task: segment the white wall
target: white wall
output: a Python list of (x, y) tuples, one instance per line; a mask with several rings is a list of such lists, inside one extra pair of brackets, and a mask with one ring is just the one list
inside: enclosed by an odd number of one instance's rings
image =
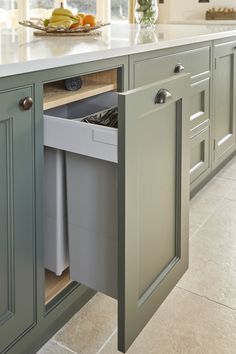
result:
[(236, 0), (212, 0), (208, 3), (199, 3), (198, 0), (165, 0), (165, 4), (159, 4), (160, 16), (160, 22), (164, 22), (170, 20), (196, 19), (204, 19), (206, 10), (213, 7), (235, 7), (236, 10)]

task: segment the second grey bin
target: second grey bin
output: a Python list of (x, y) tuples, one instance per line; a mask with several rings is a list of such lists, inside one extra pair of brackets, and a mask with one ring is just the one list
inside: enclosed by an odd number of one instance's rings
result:
[(45, 147), (44, 150), (44, 260), (45, 268), (53, 272), (57, 275), (60, 276), (64, 270), (68, 267), (69, 263), (68, 256), (68, 243), (67, 220), (66, 193), (65, 168), (65, 153), (61, 150)]

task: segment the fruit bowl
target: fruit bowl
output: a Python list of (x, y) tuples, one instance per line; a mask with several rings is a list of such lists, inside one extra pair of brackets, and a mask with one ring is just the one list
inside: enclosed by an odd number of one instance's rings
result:
[(65, 28), (64, 26), (60, 26), (60, 25), (56, 27), (55, 25), (51, 27), (49, 24), (46, 28), (43, 20), (40, 20), (36, 22), (34, 21), (26, 20), (24, 21), (19, 22), (20, 25), (31, 28), (48, 33), (65, 33), (63, 34), (69, 33), (67, 34), (74, 33), (89, 33), (89, 32), (97, 30), (105, 26), (107, 26), (111, 24), (109, 23), (104, 23), (98, 22), (96, 26), (92, 26), (88, 25), (80, 26), (76, 28)]

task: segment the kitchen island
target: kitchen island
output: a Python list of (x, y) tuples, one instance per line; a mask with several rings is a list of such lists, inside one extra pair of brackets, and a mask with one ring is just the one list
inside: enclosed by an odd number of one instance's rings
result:
[[(24, 28), (2, 30), (1, 43), (0, 90), (1, 109), (0, 128), (0, 231), (1, 255), (0, 279), (1, 289), (0, 312), (0, 353), (33, 353), (99, 290), (118, 300), (118, 314), (119, 350), (126, 351), (188, 267), (188, 211), (189, 191), (196, 193), (236, 152), (235, 110), (236, 61), (236, 27), (161, 25), (154, 31), (140, 30), (135, 25), (113, 25), (103, 29), (100, 37), (72, 38), (34, 37), (32, 31)], [(55, 234), (62, 232), (58, 223), (58, 215), (64, 217), (69, 239), (69, 262), (60, 276), (45, 266), (46, 257), (55, 257), (56, 247), (45, 248), (45, 221), (47, 216), (54, 220)], [(83, 123), (80, 118), (114, 106), (118, 106), (118, 129)], [(56, 153), (61, 162), (55, 170), (54, 180), (45, 193), (46, 149)], [(82, 78), (83, 85), (80, 91), (72, 92), (64, 90), (64, 81), (78, 76)], [(50, 195), (60, 185), (64, 186), (55, 198), (55, 204), (46, 215), (49, 205), (53, 199)], [(60, 215), (62, 205), (67, 210)]]

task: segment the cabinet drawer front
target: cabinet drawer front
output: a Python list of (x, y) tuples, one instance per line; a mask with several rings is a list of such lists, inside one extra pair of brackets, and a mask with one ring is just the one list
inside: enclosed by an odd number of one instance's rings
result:
[(134, 67), (134, 87), (139, 87), (145, 84), (151, 83), (160, 80), (165, 79), (174, 75), (178, 75), (179, 74), (174, 72), (177, 64), (181, 64), (184, 68), (183, 72), (190, 73), (191, 77), (194, 77), (204, 73), (208, 73), (210, 70), (210, 50), (208, 46), (203, 48), (197, 49), (189, 51), (156, 58), (139, 61), (135, 62)]
[(210, 149), (209, 143), (210, 139), (209, 138), (209, 126), (208, 128), (199, 134), (191, 138), (191, 142), (190, 147), (191, 145), (190, 160), (190, 183), (194, 182), (197, 178), (201, 176), (210, 166), (209, 153), (209, 147)]
[(191, 107), (190, 124), (190, 129), (191, 131), (204, 122), (208, 120), (209, 120), (210, 116), (209, 107), (209, 97), (210, 83), (210, 79), (208, 78), (206, 79), (201, 81), (193, 84), (191, 85), (192, 91)]

